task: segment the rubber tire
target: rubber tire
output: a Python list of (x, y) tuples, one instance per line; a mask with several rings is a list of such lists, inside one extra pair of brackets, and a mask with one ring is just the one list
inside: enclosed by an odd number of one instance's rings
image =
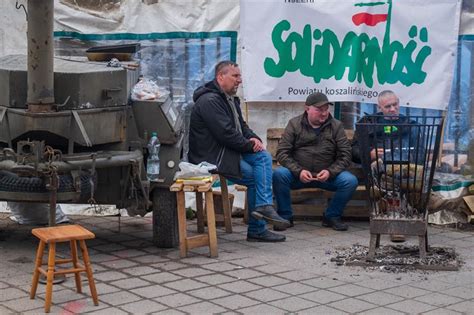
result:
[[(0, 171), (0, 191), (17, 192), (46, 193), (50, 193), (46, 187), (46, 183), (43, 178), (35, 177), (21, 177), (12, 172), (6, 171)], [(58, 175), (59, 178), (58, 193), (65, 192), (74, 192), (75, 188), (73, 182), (73, 177), (69, 174)], [(90, 197), (91, 193), (91, 188), (90, 181), (91, 175), (87, 172), (82, 172), (80, 176), (81, 182), (81, 199)], [(92, 182), (96, 183), (96, 177)]]
[(165, 188), (156, 188), (152, 190), (153, 224), (153, 240), (157, 247), (162, 248), (173, 248), (179, 246), (179, 235), (177, 211), (177, 204), (176, 193), (172, 192)]

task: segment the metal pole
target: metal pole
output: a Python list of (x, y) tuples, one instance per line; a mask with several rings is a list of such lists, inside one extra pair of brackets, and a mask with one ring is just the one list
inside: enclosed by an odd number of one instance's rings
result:
[(54, 103), (54, 70), (53, 66), (54, 50), (53, 30), (54, 16), (54, 0), (28, 0), (28, 17), (27, 38), (28, 60), (28, 73), (27, 77), (28, 87), (27, 101), (29, 110), (34, 111), (47, 111), (51, 110)]

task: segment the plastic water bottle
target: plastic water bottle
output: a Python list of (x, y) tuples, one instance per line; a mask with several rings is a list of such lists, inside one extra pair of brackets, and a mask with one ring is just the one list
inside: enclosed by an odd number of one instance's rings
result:
[(159, 176), (160, 168), (159, 152), (160, 150), (160, 143), (156, 132), (152, 132), (152, 135), (148, 143), (148, 149), (149, 155), (147, 161), (147, 176), (148, 180), (153, 181), (157, 181)]

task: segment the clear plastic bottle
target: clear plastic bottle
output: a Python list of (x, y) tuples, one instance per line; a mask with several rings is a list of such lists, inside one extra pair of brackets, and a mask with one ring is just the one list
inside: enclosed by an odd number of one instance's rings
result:
[(160, 150), (160, 143), (156, 132), (152, 132), (152, 135), (148, 143), (148, 153), (149, 153), (147, 161), (147, 176), (148, 180), (153, 181), (157, 181), (159, 176), (160, 168), (159, 152)]

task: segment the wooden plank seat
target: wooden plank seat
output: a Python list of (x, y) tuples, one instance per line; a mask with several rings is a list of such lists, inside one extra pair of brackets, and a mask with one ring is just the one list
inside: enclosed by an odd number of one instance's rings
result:
[[(66, 274), (74, 274), (75, 278), (76, 290), (78, 293), (82, 293), (80, 273), (85, 272), (87, 276), (91, 294), (93, 299), (94, 305), (98, 306), (98, 297), (93, 276), (90, 260), (85, 240), (95, 238), (94, 234), (83, 227), (79, 225), (65, 225), (59, 226), (33, 229), (32, 234), (36, 236), (40, 241), (37, 251), (30, 295), (31, 300), (35, 298), (40, 274), (44, 275), (47, 279), (46, 285), (45, 308), (46, 313), (50, 312), (52, 297), (53, 282), (55, 275)], [(69, 242), (71, 253), (71, 258), (67, 259), (56, 259), (56, 243)], [(42, 267), (43, 263), (43, 256), (46, 245), (48, 245), (49, 251), (48, 257), (47, 270)], [(54, 266), (65, 263), (72, 263), (73, 268), (56, 270)], [(78, 259), (77, 240), (79, 243), (82, 256), (83, 264), (80, 264)]]

